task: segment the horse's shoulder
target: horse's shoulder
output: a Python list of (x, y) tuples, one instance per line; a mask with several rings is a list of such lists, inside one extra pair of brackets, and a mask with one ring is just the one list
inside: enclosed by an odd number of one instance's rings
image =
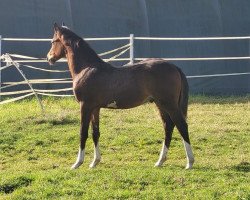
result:
[(82, 85), (95, 73), (96, 69), (92, 68), (86, 68), (84, 69), (78, 74), (73, 78), (73, 88), (76, 88)]

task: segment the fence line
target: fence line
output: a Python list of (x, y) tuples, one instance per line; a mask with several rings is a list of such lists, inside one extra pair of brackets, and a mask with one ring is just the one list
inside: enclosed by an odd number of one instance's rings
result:
[(12, 60), (10, 56), (7, 54), (6, 54), (5, 58), (7, 61), (8, 62), (13, 64), (19, 72), (26, 82), (32, 91), (32, 92), (35, 96), (37, 99), (40, 106), (42, 110), (43, 112), (44, 110), (44, 109), (43, 105), (36, 92), (32, 86), (32, 85), (26, 77), (25, 75), (19, 67), (19, 63), (16, 62)]
[(8, 64), (2, 67), (0, 67), (0, 71), (14, 65), (10, 64)]
[[(19, 63), (38, 63), (47, 62), (46, 58), (39, 58), (23, 55), (13, 54), (9, 54), (1, 55), (0, 53), (2, 62), (6, 63), (6, 65), (2, 67), (0, 65), (0, 76), (2, 70), (6, 69), (9, 67), (14, 66), (24, 78), (24, 81), (14, 82), (7, 82), (1, 83), (0, 88), (1, 96), (8, 96), (24, 94), (24, 95), (3, 101), (0, 101), (0, 105), (7, 103), (16, 101), (34, 95), (36, 95), (42, 109), (43, 107), (38, 95), (47, 96), (51, 96), (64, 97), (73, 96), (73, 94), (57, 94), (61, 92), (72, 91), (72, 88), (50, 89), (51, 90), (34, 89), (32, 85), (39, 84), (57, 84), (72, 83), (72, 78), (52, 79), (27, 79), (25, 75), (19, 67), (25, 67), (30, 69), (48, 72), (52, 72), (59, 73), (69, 72), (69, 70), (43, 69), (45, 68), (35, 67), (31, 65), (21, 64)], [(158, 41), (162, 40), (169, 41), (186, 41), (219, 40), (249, 40), (250, 36), (232, 37), (202, 37), (184, 38), (170, 37), (166, 38), (146, 37), (135, 37), (132, 33), (129, 37), (98, 38), (85, 38), (85, 40), (90, 41), (101, 41), (124, 40), (128, 40), (129, 43), (119, 47), (99, 54), (99, 56), (104, 56), (115, 53), (117, 54), (107, 59), (102, 59), (107, 62), (114, 61), (129, 61), (131, 65), (134, 61), (138, 61), (147, 59), (149, 58), (134, 58), (134, 40), (151, 40)], [(243, 60), (250, 59), (250, 56), (242, 56), (240, 57), (213, 57), (191, 58), (161, 58), (170, 61), (189, 61), (222, 60)], [(240, 73), (217, 74), (197, 75), (187, 76), (188, 79), (198, 78), (217, 77), (250, 75), (250, 72), (238, 72)], [(27, 38), (3, 38), (2, 39), (0, 35), (0, 41), (11, 41), (38, 42), (51, 41), (51, 39)], [(19, 85), (23, 85), (28, 84), (30, 88), (29, 90), (23, 90), (7, 92), (2, 92), (2, 90), (8, 88)], [(129, 58), (117, 58), (129, 51)], [(66, 62), (66, 59), (62, 59), (57, 62)], [(17, 58), (17, 60), (13, 60), (12, 57)], [(0, 46), (1, 49), (1, 43)]]
[(100, 56), (102, 56), (110, 54), (118, 51), (119, 50), (121, 50), (125, 48), (130, 46), (130, 44), (126, 44), (126, 45), (120, 47), (109, 51), (98, 54)]
[(55, 73), (62, 73), (69, 72), (69, 70), (52, 70), (40, 68), (29, 65), (23, 65), (22, 63), (22, 66), (32, 69), (43, 71)]
[[(29, 79), (29, 82), (32, 84), (46, 84), (53, 83), (51, 84), (56, 83), (72, 83), (72, 79), (70, 78), (64, 78), (62, 79)], [(20, 81), (18, 82), (3, 82), (2, 84), (7, 86), (2, 86), (1, 89), (4, 89), (8, 87), (9, 86), (24, 85), (28, 83), (24, 81)]]
[(0, 105), (1, 105), (13, 102), (19, 100), (23, 99), (30, 96), (35, 95), (32, 93), (30, 93), (28, 94), (14, 98), (3, 101), (0, 101)]
[[(219, 60), (243, 60), (250, 59), (250, 56), (245, 56), (247, 57), (209, 57), (193, 58), (162, 58), (162, 59), (170, 61), (204, 61)], [(151, 58), (135, 58), (135, 60), (139, 61), (149, 59)]]
[(72, 97), (75, 95), (71, 94), (54, 94), (46, 93), (38, 92), (39, 95), (49, 96), (60, 97)]
[[(51, 93), (56, 92), (69, 91), (73, 91), (73, 88), (65, 88), (61, 89), (53, 89), (49, 90), (51, 89), (45, 90), (39, 89), (35, 89), (34, 88), (35, 92), (39, 93), (40, 91), (41, 93), (44, 92)], [(4, 92), (3, 92), (0, 94), (4, 96), (11, 95), (20, 94), (32, 92), (32, 90), (22, 90), (20, 91)]]
[[(52, 70), (40, 68), (29, 65), (23, 65), (18, 62), (47, 62), (47, 60), (39, 58), (22, 55), (14, 54), (5, 54), (1, 56), (1, 60), (7, 64), (5, 66), (0, 68), (0, 72), (5, 69), (11, 66), (15, 66), (16, 68), (26, 81), (14, 82), (7, 82), (1, 83), (0, 87), (0, 91), (4, 89), (19, 85), (28, 84), (30, 88), (29, 90), (23, 90), (8, 92), (1, 92), (0, 96), (7, 96), (25, 94), (21, 96), (6, 100), (0, 102), (0, 105), (20, 100), (30, 96), (35, 95), (41, 107), (42, 111), (44, 110), (42, 103), (38, 96), (39, 95), (45, 96), (68, 97), (73, 96), (73, 94), (53, 94), (59, 92), (72, 91), (72, 88), (67, 88), (48, 90), (34, 89), (32, 84), (44, 84), (53, 83), (51, 84), (60, 83), (72, 83), (72, 78), (56, 79), (34, 79), (28, 80), (25, 75), (19, 67), (21, 66), (36, 70), (50, 72), (56, 72), (60, 73), (65, 72), (69, 72), (69, 70)], [(130, 43), (125, 45), (124, 45), (115, 49), (101, 53), (99, 56), (109, 55), (118, 51), (122, 51), (108, 59), (105, 59), (107, 62), (117, 60), (121, 60), (117, 58), (127, 52), (130, 48)], [(25, 60), (14, 60), (10, 57), (20, 58)], [(61, 62), (65, 62), (65, 60), (61, 60)], [(125, 59), (128, 60), (130, 59)]]
[[(241, 56), (237, 57), (200, 57), (178, 58), (160, 58), (169, 61), (202, 61), (221, 60), (246, 60), (250, 59), (250, 56), (240, 57)], [(114, 61), (129, 61), (132, 59), (128, 58), (116, 58), (123, 54), (127, 52), (130, 48), (130, 47), (120, 53), (114, 56), (109, 59), (102, 59), (107, 62)], [(45, 63), (49, 62), (45, 59), (35, 59), (33, 60), (15, 60), (15, 62), (22, 63)], [(140, 61), (150, 59), (154, 59), (152, 58), (134, 58), (135, 61)], [(65, 59), (61, 59), (56, 62), (67, 62), (67, 60)], [(43, 69), (40, 68), (40, 70), (47, 71), (55, 71), (55, 70), (51, 70)], [(37, 68), (32, 66), (27, 65), (22, 65), (24, 66), (32, 68)], [(0, 69), (0, 70), (4, 70), (2, 69), (6, 68), (10, 66), (5, 66)], [(60, 72), (65, 70), (56, 70), (56, 71)], [(5, 61), (1, 61), (6, 63), (8, 63)], [(65, 72), (67, 71), (66, 69)]]
[[(32, 42), (40, 42), (51, 41), (51, 39), (45, 38), (1, 38), (2, 41), (15, 41)], [(130, 38), (128, 37), (107, 37), (105, 38), (84, 38), (84, 40), (89, 41), (102, 41), (119, 40), (127, 40)]]
[(250, 72), (245, 72), (243, 73), (234, 73), (220, 74), (213, 74), (207, 75), (209, 74), (205, 75), (201, 75), (187, 76), (188, 79), (197, 78), (201, 78), (216, 77), (231, 76), (247, 75), (250, 75)]
[[(159, 40), (180, 41), (184, 41), (203, 40), (246, 40), (250, 39), (250, 36), (233, 36), (229, 37), (134, 37), (135, 40)], [(45, 38), (0, 38), (0, 40), (5, 41), (11, 41), (36, 42), (40, 42), (51, 41), (51, 39)], [(129, 37), (105, 37), (103, 38), (84, 38), (84, 40), (89, 41), (101, 41), (120, 40), (128, 40), (131, 38)]]
[[(41, 59), (39, 60), (15, 60), (15, 62), (22, 63), (45, 63), (49, 62), (45, 59)], [(118, 59), (113, 59), (112, 62), (128, 61), (131, 59), (128, 58), (116, 58)], [(60, 62), (66, 62), (66, 61), (65, 59), (61, 59), (56, 62), (62, 63)], [(106, 62), (110, 62), (110, 60), (108, 59), (102, 59)], [(1, 61), (4, 62), (6, 61)]]
[[(56, 81), (43, 81), (37, 82), (39, 81), (33, 82), (31, 81), (29, 82), (33, 84), (31, 85), (38, 84), (59, 84), (72, 83), (72, 81), (63, 81), (60, 80)], [(4, 82), (1, 84), (6, 86), (1, 86), (1, 88), (0, 89), (4, 89), (12, 87), (19, 85), (26, 85), (27, 83), (20, 81), (22, 82)]]
[(116, 55), (108, 59), (103, 59), (107, 62), (114, 61), (116, 59), (117, 61), (117, 57), (118, 57), (126, 52), (131, 48), (129, 47), (127, 48)]
[[(61, 83), (72, 83), (72, 79), (70, 78), (65, 78), (63, 79), (31, 79), (28, 81), (32, 84), (47, 84), (52, 83), (50, 84)], [(217, 74), (213, 74), (199, 75), (187, 76), (187, 78), (200, 78), (213, 77), (228, 76), (245, 75), (249, 75), (250, 73), (250, 72), (238, 72), (240, 73), (235, 73)], [(23, 85), (28, 84), (24, 81), (19, 81), (21, 82), (7, 82), (1, 83), (4, 85), (10, 86)], [(58, 89), (54, 90), (51, 90), (55, 92), (60, 90), (62, 91), (65, 89)], [(7, 86), (2, 86), (1, 89), (5, 89), (6, 87)], [(41, 90), (33, 89), (36, 91), (43, 91)], [(3, 92), (0, 94), (2, 95), (6, 94)], [(7, 95), (9, 93), (7, 92), (6, 92)], [(46, 91), (50, 91), (50, 90), (46, 90)]]
[(134, 39), (139, 40), (160, 40), (177, 41), (186, 41), (203, 40), (246, 40), (250, 39), (250, 36), (241, 36), (239, 37), (134, 37)]

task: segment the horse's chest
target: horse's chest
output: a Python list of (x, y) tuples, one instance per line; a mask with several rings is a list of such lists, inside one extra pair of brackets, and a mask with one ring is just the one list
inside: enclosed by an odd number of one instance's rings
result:
[(73, 90), (76, 97), (79, 101), (83, 100), (90, 95), (90, 91), (86, 86), (85, 88), (82, 84), (81, 86), (75, 86)]
[(73, 89), (75, 96), (76, 97), (78, 101), (82, 101), (86, 99), (86, 98), (90, 96), (90, 95), (93, 90), (91, 87), (91, 84), (89, 80), (87, 79), (79, 79), (81, 80), (77, 80), (73, 82)]

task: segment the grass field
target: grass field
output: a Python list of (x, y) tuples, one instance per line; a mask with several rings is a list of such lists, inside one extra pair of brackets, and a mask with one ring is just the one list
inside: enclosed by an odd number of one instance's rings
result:
[(39, 107), (34, 99), (5, 105), (0, 107), (0, 199), (99, 199), (228, 199), (250, 199), (250, 96), (240, 97), (216, 97), (194, 96), (190, 98), (188, 122), (191, 140), (196, 161), (192, 170), (184, 170), (186, 161), (184, 148), (179, 134), (175, 129), (168, 159), (162, 168), (154, 168), (154, 164), (158, 158), (163, 138), (163, 129), (157, 110), (153, 104), (148, 104), (129, 110), (110, 110), (102, 109), (101, 114), (101, 133), (100, 146), (102, 154), (102, 162), (94, 169), (87, 168), (93, 157), (93, 145), (90, 132), (87, 144), (85, 162), (78, 170), (69, 170), (76, 158), (79, 143), (78, 139), (79, 125), (79, 105), (72, 99), (43, 99), (47, 111), (43, 116)]

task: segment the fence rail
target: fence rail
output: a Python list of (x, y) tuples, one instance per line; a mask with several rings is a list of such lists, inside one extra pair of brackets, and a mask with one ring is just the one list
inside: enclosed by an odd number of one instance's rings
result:
[[(51, 39), (45, 38), (1, 38), (2, 41), (15, 41), (13, 42), (17, 41), (30, 42), (40, 42), (51, 41)], [(114, 41), (119, 40), (128, 40), (131, 38), (129, 37), (107, 37), (105, 38), (84, 38), (84, 40), (89, 41), (105, 41), (116, 40)]]
[(163, 41), (161, 40), (176, 41), (190, 41), (201, 40), (199, 41), (206, 40), (249, 40), (250, 38), (250, 36), (242, 36), (238, 37), (187, 37), (183, 38), (179, 37), (134, 37), (134, 39), (139, 40), (159, 40)]
[[(179, 41), (185, 41), (204, 40), (249, 40), (250, 38), (250, 36), (244, 36), (226, 37), (136, 37), (134, 36), (134, 40), (160, 40)], [(35, 42), (40, 42), (51, 41), (51, 39), (45, 38), (1, 38), (0, 40), (5, 41), (19, 41), (28, 42), (26, 41)], [(101, 41), (120, 40), (130, 40), (131, 36), (135, 34), (132, 34), (131, 33), (130, 37), (114, 37), (96, 38), (84, 38), (84, 40), (89, 41)]]

